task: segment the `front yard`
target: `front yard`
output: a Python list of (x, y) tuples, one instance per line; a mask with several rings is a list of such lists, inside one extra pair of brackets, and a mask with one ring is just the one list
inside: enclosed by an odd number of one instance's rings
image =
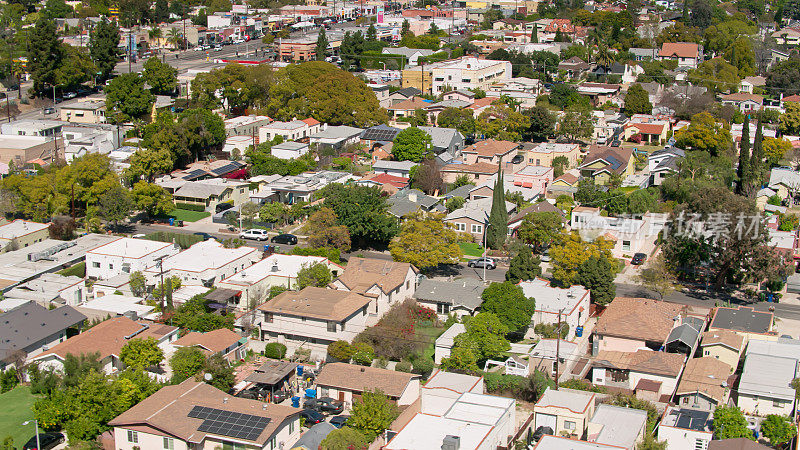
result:
[(21, 448), (35, 433), (33, 423), (23, 427), (22, 423), (34, 417), (32, 406), (37, 397), (30, 393), (30, 388), (26, 386), (20, 386), (12, 390), (0, 395), (0, 435), (0, 442), (8, 436), (13, 437), (15, 448)]
[(180, 209), (176, 209), (166, 216), (173, 218), (177, 221), (177, 220), (181, 220), (185, 222), (195, 222), (210, 216), (212, 213), (205, 211), (196, 211)]
[(461, 242), (463, 243), (459, 243), (463, 256), (469, 259), (476, 258), (483, 256), (484, 249), (480, 244), (474, 243), (467, 243)]

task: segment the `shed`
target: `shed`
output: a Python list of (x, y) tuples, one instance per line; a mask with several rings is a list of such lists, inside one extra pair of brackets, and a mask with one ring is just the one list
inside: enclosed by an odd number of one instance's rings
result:
[(283, 383), (289, 380), (296, 371), (297, 364), (283, 361), (268, 361), (257, 369), (244, 380), (250, 382), (267, 386), (272, 391), (279, 389)]

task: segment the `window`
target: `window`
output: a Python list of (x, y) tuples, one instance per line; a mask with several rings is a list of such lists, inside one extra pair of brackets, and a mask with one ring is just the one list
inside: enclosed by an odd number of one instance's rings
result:
[[(276, 447), (276, 439), (277, 438), (273, 437), (266, 443), (265, 449), (268, 450), (274, 450)], [(291, 423), (290, 426), (291, 428)]]
[(408, 279), (406, 282), (406, 287), (404, 288), (409, 289), (410, 287), (410, 282)]
[(437, 303), (437, 313), (440, 314), (449, 314), (450, 310), (450, 304), (444, 303)]
[(264, 322), (267, 323), (272, 323), (273, 321), (273, 314), (271, 313), (265, 312), (264, 315)]
[(773, 399), (773, 407), (777, 408), (781, 408), (783, 407), (783, 403), (782, 401), (777, 399)]
[(483, 232), (483, 225), (481, 224), (472, 224), (471, 227), (471, 233), (475, 234), (479, 234)]
[(623, 240), (622, 245), (622, 250), (625, 251), (630, 251), (631, 247), (631, 243), (632, 242)]
[(455, 223), (455, 227), (456, 231), (461, 232), (465, 232), (466, 230), (466, 224), (464, 223)]
[(327, 322), (327, 331), (330, 332), (335, 333), (336, 331), (336, 323), (334, 322)]
[(709, 350), (705, 350), (704, 353), (705, 357), (706, 356), (710, 355), (710, 351)]
[(706, 450), (707, 448), (707, 441), (703, 439), (697, 438), (696, 437), (694, 449), (697, 450)]
[(138, 443), (138, 434), (136, 431), (128, 430), (127, 433), (128, 442), (134, 443)]
[(109, 269), (113, 269), (113, 264), (109, 264), (108, 267)]
[(244, 444), (226, 441), (222, 441), (222, 449), (225, 450), (246, 450), (246, 445)]
[(537, 158), (536, 161), (536, 165), (539, 166), (541, 165), (540, 161), (541, 160)]
[[(289, 432), (290, 434), (294, 432), (295, 428), (295, 421), (293, 421), (289, 423)], [(326, 390), (324, 394), (326, 396), (328, 395), (327, 390)]]
[(92, 262), (92, 267), (95, 268), (100, 268), (100, 263), (98, 262)]
[(163, 439), (163, 448), (167, 450), (174, 450), (174, 439), (165, 437)]
[(574, 430), (576, 426), (575, 422), (573, 421), (565, 421), (564, 424), (564, 428), (568, 430)]

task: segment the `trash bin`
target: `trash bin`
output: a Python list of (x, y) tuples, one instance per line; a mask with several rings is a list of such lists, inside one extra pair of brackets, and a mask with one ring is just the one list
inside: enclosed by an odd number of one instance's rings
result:
[(298, 377), (302, 377), (304, 370), (303, 366), (302, 365), (298, 365), (296, 368), (297, 375)]
[(293, 396), (291, 399), (291, 403), (293, 407), (298, 408), (300, 407), (300, 397), (298, 396)]
[(582, 337), (583, 331), (583, 326), (577, 326), (575, 329), (575, 336), (578, 337)]
[(316, 398), (316, 389), (306, 389), (305, 392), (306, 397), (309, 398)]
[(170, 219), (169, 217), (169, 224), (170, 226), (174, 226), (175, 222), (175, 219), (171, 217)]

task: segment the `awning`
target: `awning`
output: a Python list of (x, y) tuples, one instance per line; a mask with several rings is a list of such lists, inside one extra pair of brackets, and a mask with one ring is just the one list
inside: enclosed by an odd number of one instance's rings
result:
[(261, 366), (254, 372), (245, 379), (245, 381), (269, 385), (275, 385), (283, 381), (296, 371), (297, 364), (283, 361), (269, 361)]
[(213, 302), (218, 303), (226, 304), (232, 299), (241, 295), (241, 291), (237, 290), (228, 289), (222, 288), (218, 288), (204, 295), (205, 299)]

